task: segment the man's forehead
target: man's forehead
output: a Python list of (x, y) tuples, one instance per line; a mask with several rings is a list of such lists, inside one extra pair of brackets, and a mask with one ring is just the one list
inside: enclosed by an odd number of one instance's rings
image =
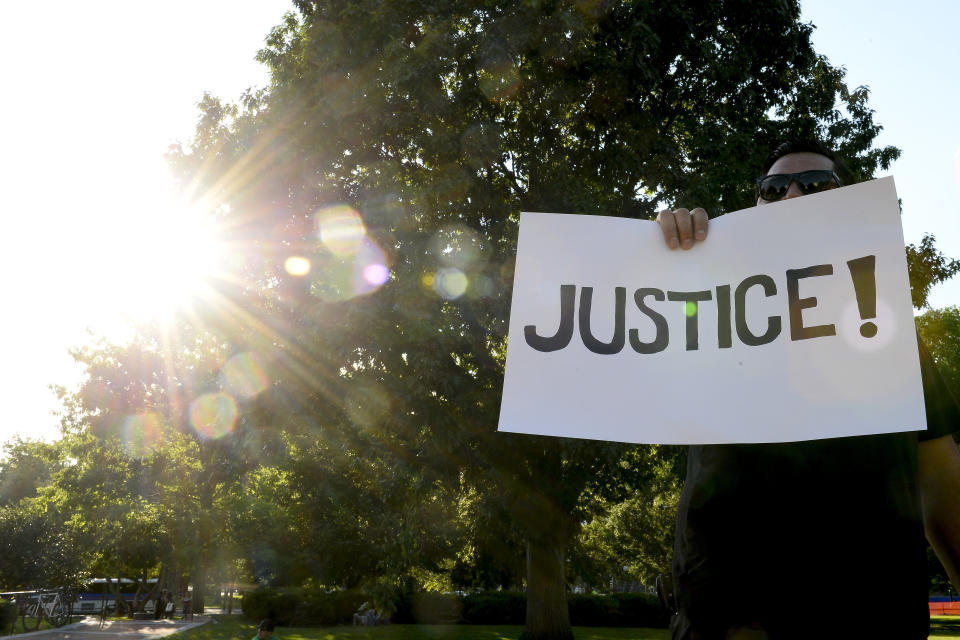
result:
[(772, 174), (797, 173), (810, 170), (834, 170), (834, 164), (831, 159), (818, 153), (810, 152), (798, 152), (785, 155), (780, 158), (772, 165), (767, 173)]

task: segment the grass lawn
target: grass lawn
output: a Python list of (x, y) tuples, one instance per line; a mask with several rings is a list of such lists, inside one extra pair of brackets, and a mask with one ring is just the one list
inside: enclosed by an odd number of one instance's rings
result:
[[(0, 635), (18, 635), (24, 633), (20, 618), (18, 617), (14, 626), (12, 633), (9, 628), (3, 629)], [(56, 628), (46, 620), (42, 620), (37, 630), (46, 630)], [(73, 616), (70, 622), (77, 622), (83, 619), (83, 616)]]
[[(278, 627), (276, 632), (281, 640), (517, 640), (523, 630), (523, 626), (501, 625), (398, 625), (374, 627), (358, 627), (346, 626), (315, 628)], [(251, 640), (256, 634), (256, 624), (244, 621), (240, 616), (216, 616), (217, 624), (208, 624), (176, 635), (178, 640)], [(573, 627), (576, 640), (670, 640), (669, 631), (665, 629)]]
[(956, 616), (931, 616), (931, 630), (930, 637), (943, 638), (952, 638), (960, 640), (960, 617)]
[[(316, 628), (279, 627), (276, 632), (281, 640), (518, 640), (523, 626), (499, 625), (389, 625), (374, 628), (345, 626)], [(208, 624), (176, 635), (176, 640), (251, 640), (256, 634), (256, 624), (242, 620), (241, 616), (216, 616), (217, 624)], [(631, 628), (574, 627), (575, 640), (669, 640), (670, 635), (667, 629)], [(931, 638), (960, 640), (960, 616), (933, 616), (931, 620)]]

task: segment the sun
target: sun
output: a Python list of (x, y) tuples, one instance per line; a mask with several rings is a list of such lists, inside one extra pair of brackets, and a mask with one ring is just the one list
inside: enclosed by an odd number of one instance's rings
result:
[(77, 285), (85, 289), (86, 310), (84, 314), (93, 333), (111, 339), (120, 339), (129, 332), (130, 323), (160, 320), (179, 311), (185, 311), (197, 303), (214, 295), (216, 280), (222, 276), (222, 261), (225, 256), (225, 244), (212, 213), (200, 207), (183, 202), (172, 196), (159, 198), (148, 205), (121, 213), (90, 214), (84, 244), (90, 249), (82, 263), (76, 266)]
[(132, 313), (143, 315), (157, 315), (182, 307), (209, 293), (212, 281), (217, 275), (218, 267), (223, 254), (222, 245), (211, 217), (203, 211), (173, 201), (159, 216), (140, 219), (122, 243), (123, 265), (130, 267), (119, 271), (120, 285), (124, 293), (123, 305)]

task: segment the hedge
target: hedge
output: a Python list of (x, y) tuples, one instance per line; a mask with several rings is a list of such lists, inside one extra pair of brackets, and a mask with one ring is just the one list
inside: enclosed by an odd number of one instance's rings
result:
[(525, 621), (526, 597), (525, 593), (519, 592), (502, 591), (471, 594), (464, 597), (464, 610), (463, 615), (464, 621), (470, 624), (500, 624), (523, 625)]
[(347, 590), (327, 592), (297, 588), (274, 589), (270, 588), (260, 588), (244, 595), (241, 606), (243, 614), (250, 620), (258, 621), (267, 618), (274, 619), (279, 626), (331, 626), (351, 623), (353, 614), (367, 598), (362, 592), (355, 590)]
[(18, 609), (16, 604), (6, 599), (0, 598), (0, 632), (5, 634), (9, 629), (12, 633), (12, 628), (18, 616)]
[[(391, 621), (395, 623), (437, 624), (524, 624), (526, 601), (525, 594), (520, 592), (489, 592), (461, 595), (432, 592), (399, 595)], [(242, 604), (243, 615), (254, 621), (272, 617), (281, 626), (328, 626), (352, 623), (353, 614), (364, 601), (372, 600), (360, 590), (326, 592), (293, 588), (281, 589), (261, 588), (244, 596)], [(571, 595), (568, 599), (571, 623), (576, 626), (609, 627), (668, 627), (670, 615), (653, 595), (624, 593), (608, 595)]]
[(656, 596), (637, 593), (623, 593), (607, 595), (574, 595), (569, 598), (571, 624), (578, 626), (607, 627), (648, 627), (665, 628), (669, 626), (670, 613), (659, 601)]

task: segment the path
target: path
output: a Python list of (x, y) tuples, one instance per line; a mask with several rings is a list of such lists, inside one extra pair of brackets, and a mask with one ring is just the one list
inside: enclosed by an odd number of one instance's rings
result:
[(102, 627), (98, 616), (91, 616), (80, 622), (55, 629), (45, 630), (11, 636), (15, 640), (23, 639), (36, 640), (152, 640), (205, 624), (211, 619), (207, 616), (197, 615), (194, 620), (185, 622), (178, 620), (149, 620), (145, 621), (113, 620), (104, 622)]

